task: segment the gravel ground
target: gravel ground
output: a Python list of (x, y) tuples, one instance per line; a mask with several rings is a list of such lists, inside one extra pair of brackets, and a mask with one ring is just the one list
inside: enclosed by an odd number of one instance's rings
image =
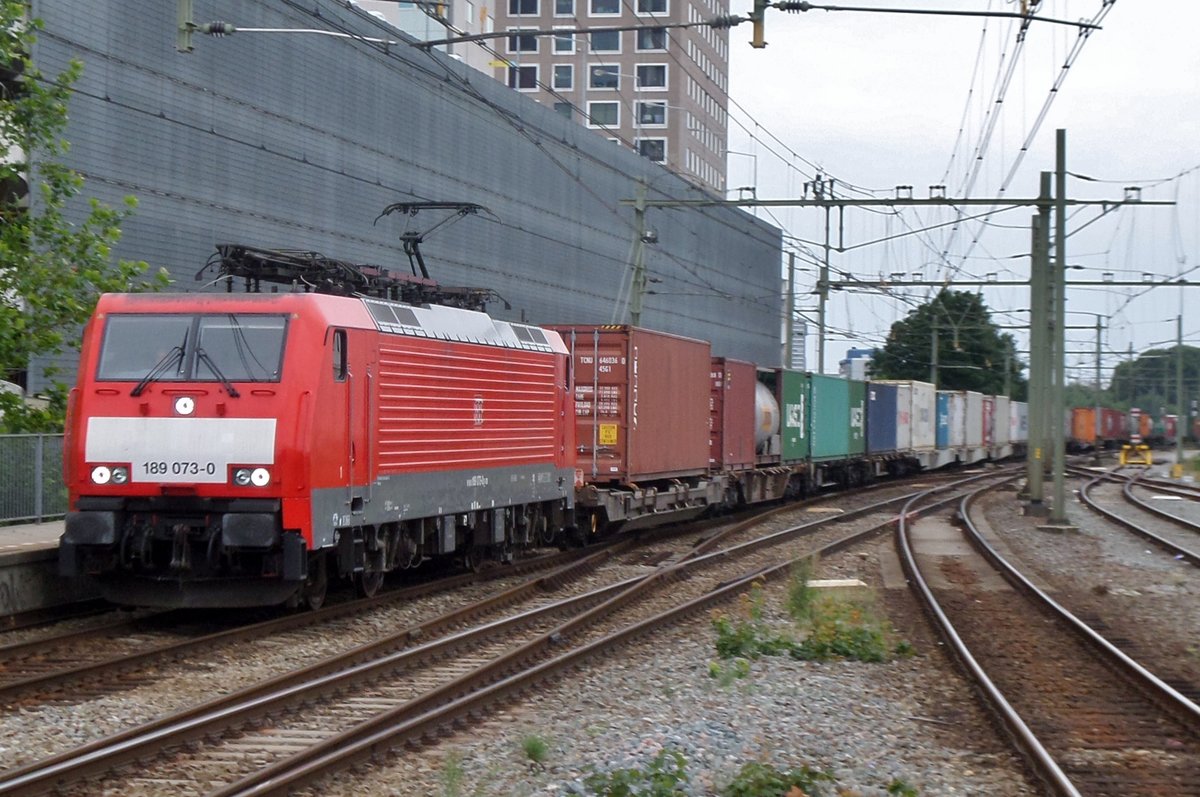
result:
[[(985, 505), (985, 517), (1023, 564), (1042, 576), (1053, 588), (1052, 596), (1064, 607), (1092, 624), (1098, 618), (1105, 636), (1122, 639), (1122, 649), (1165, 679), (1188, 683), (1195, 691), (1200, 685), (1200, 568), (1173, 558), (1129, 532), (1102, 519), (1072, 497), (1066, 513), (1078, 531), (1067, 533), (1040, 532), (1035, 521), (1012, 512), (1010, 502), (991, 500)], [(1161, 522), (1125, 503), (1113, 487), (1110, 507), (1121, 515), (1149, 526)], [(1069, 485), (1079, 489), (1082, 481)]]
[[(396, 754), (385, 766), (336, 776), (311, 793), (325, 795), (582, 795), (587, 774), (627, 768), (643, 769), (664, 748), (680, 751), (687, 761), (687, 795), (717, 795), (745, 762), (767, 762), (783, 770), (807, 765), (833, 775), (825, 794), (877, 796), (897, 782), (916, 788), (923, 795), (1034, 795), (1024, 775), (928, 632), (905, 589), (883, 589), (879, 557), (892, 547), (888, 538), (863, 550), (824, 561), (818, 578), (860, 578), (877, 588), (878, 606), (890, 622), (893, 642), (903, 640), (915, 645), (917, 654), (878, 664), (851, 662), (812, 663), (771, 656), (752, 661), (747, 677), (730, 681), (710, 676), (710, 662), (718, 661), (710, 618), (699, 618), (614, 655), (576, 680), (560, 682), (537, 696), (432, 747)], [(765, 589), (767, 621), (782, 631), (791, 625), (783, 606), (787, 590), (781, 583)], [(544, 741), (548, 748), (542, 764), (534, 765), (522, 749), (528, 736)]]
[[(711, 619), (703, 616), (614, 653), (596, 666), (430, 746), (402, 751), (381, 764), (333, 776), (309, 793), (327, 795), (585, 795), (583, 781), (589, 772), (644, 767), (664, 748), (677, 750), (687, 759), (688, 795), (717, 795), (744, 763), (762, 760), (783, 769), (806, 765), (835, 777), (825, 795), (881, 797), (893, 781), (907, 784), (923, 795), (1037, 795), (955, 668), (946, 659), (907, 591), (883, 576), (890, 566), (891, 541), (887, 538), (822, 562), (817, 578), (860, 578), (874, 588), (878, 610), (894, 641), (911, 642), (916, 654), (877, 664), (849, 662), (813, 663), (772, 656), (755, 659), (743, 679), (712, 678), (709, 664), (717, 660)], [(1146, 549), (1146, 545), (1073, 504), (1068, 512), (1081, 531), (1073, 534), (1049, 534), (1024, 517), (1010, 492), (981, 505), (991, 527), (1022, 563), (1054, 586), (1056, 600), (1098, 617), (1137, 648), (1142, 661), (1157, 652), (1171, 657), (1181, 677), (1200, 684), (1200, 652), (1194, 643), (1200, 626), (1200, 571)], [(129, 700), (146, 687), (83, 705), (42, 707), (37, 730), (24, 723), (20, 740), (0, 734), (0, 758), (40, 747), (60, 747), (54, 736), (94, 737), (97, 726), (118, 727), (152, 714), (151, 701)], [(782, 631), (791, 624), (783, 607), (787, 589), (781, 584), (766, 587), (765, 620)], [(531, 736), (546, 744), (545, 757), (536, 765), (522, 749)], [(276, 666), (283, 651), (261, 651)]]

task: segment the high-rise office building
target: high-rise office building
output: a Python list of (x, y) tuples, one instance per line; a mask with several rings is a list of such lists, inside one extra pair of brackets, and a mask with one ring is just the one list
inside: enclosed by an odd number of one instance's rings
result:
[[(494, 40), (496, 78), (613, 140), (616, 145), (634, 148), (644, 156), (723, 196), (726, 189), (727, 107), (729, 32), (698, 23), (728, 14), (728, 0), (497, 0), (495, 29), (499, 32), (511, 31), (511, 35)], [(542, 31), (561, 29), (558, 35), (528, 35), (520, 31)], [(693, 27), (667, 27), (689, 22)], [(636, 28), (619, 31), (603, 28)]]

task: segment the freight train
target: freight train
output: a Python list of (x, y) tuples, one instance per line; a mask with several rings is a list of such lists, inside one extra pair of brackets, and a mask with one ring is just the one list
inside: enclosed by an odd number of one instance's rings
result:
[(497, 320), (478, 310), (411, 301), (426, 288), (408, 279), (370, 297), (357, 282), (327, 293), (308, 289), (322, 281), (307, 275), (292, 292), (260, 292), (258, 276), (287, 263), (292, 254), (225, 247), (223, 255), (255, 266), (246, 293), (103, 295), (84, 333), (78, 379), (69, 403), (63, 462), (70, 503), (59, 551), (60, 573), (96, 579), (104, 595), (115, 603), (144, 606), (229, 607), (282, 604), (320, 606), (332, 578), (351, 579), (362, 595), (375, 594), (386, 573), (441, 559), (478, 567), (486, 560), (508, 561), (517, 548), (557, 544), (686, 519), (716, 509), (799, 496), (831, 486), (855, 486), (881, 476), (1018, 454), (1027, 436), (1027, 406), (1004, 397), (944, 390), (919, 382), (861, 382), (711, 357), (710, 343), (628, 326), (523, 324)]

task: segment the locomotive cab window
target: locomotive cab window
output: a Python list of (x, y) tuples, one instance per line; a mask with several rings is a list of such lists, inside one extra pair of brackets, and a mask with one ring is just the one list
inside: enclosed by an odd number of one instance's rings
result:
[(334, 330), (332, 342), (333, 344), (333, 374), (335, 381), (341, 382), (346, 380), (348, 372), (347, 345), (346, 330)]
[(279, 381), (287, 322), (284, 315), (240, 314), (183, 315), (171, 314), (115, 314), (108, 316), (100, 354), (97, 378), (102, 381), (197, 381), (272, 382)]

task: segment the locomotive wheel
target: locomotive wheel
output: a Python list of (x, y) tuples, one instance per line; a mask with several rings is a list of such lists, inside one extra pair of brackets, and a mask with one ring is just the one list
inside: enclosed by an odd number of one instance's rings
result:
[(312, 557), (309, 567), (309, 573), (301, 592), (301, 600), (305, 608), (315, 611), (323, 606), (327, 594), (328, 582), (326, 562), (326, 555), (318, 554)]
[(365, 571), (354, 574), (353, 578), (356, 594), (360, 597), (370, 598), (377, 594), (384, 582), (385, 574), (383, 571)]

